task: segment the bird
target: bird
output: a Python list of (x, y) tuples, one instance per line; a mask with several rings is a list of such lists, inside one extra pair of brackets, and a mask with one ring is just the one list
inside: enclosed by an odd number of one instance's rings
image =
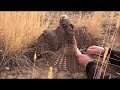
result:
[(86, 27), (82, 27), (76, 28), (70, 21), (68, 16), (66, 15), (61, 15), (59, 23), (61, 24), (54, 30), (44, 30), (44, 32), (39, 36), (37, 46), (36, 44), (36, 49), (37, 57), (43, 56), (42, 57), (47, 59), (48, 61), (49, 66), (57, 67), (59, 70), (68, 71), (71, 73), (79, 72), (80, 71), (80, 67), (78, 61), (76, 60), (75, 53), (76, 48), (80, 49), (82, 48), (86, 48), (92, 45), (97, 45), (95, 38), (92, 38), (87, 32)]
[(50, 66), (55, 67), (59, 70), (62, 71), (67, 71), (71, 73), (75, 73), (79, 71), (80, 71), (79, 62), (75, 59), (77, 59), (75, 55), (75, 52), (77, 48), (77, 43), (75, 38), (74, 27), (74, 26), (65, 19), (62, 21), (62, 25), (64, 29), (64, 36), (65, 34), (64, 40), (65, 38), (64, 42), (64, 46), (57, 51), (54, 55), (50, 57), (49, 64)]

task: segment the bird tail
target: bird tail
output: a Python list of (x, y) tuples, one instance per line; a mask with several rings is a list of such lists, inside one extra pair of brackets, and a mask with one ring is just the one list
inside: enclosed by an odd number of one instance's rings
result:
[(49, 62), (48, 65), (54, 67), (55, 67), (60, 71), (67, 71), (71, 73), (76, 73), (80, 72), (80, 66), (78, 60), (76, 60), (75, 54), (73, 50), (72, 51), (71, 47), (65, 46), (66, 47), (62, 48), (58, 51), (51, 57)]

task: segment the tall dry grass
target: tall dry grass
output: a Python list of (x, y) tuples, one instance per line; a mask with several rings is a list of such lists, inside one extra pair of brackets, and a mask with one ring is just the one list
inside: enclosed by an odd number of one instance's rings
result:
[(21, 49), (26, 47), (34, 40), (38, 38), (38, 37), (46, 27), (46, 25), (42, 22), (44, 22), (45, 14), (47, 12), (0, 12), (0, 29), (2, 40), (0, 41), (3, 41), (4, 48), (4, 52), (7, 53), (15, 53), (17, 51), (21, 50)]
[(9, 54), (17, 52), (24, 48), (25, 48), (34, 42), (39, 36), (42, 32), (44, 30), (49, 28), (50, 30), (56, 28), (59, 24), (59, 17), (63, 14), (67, 14), (70, 18), (71, 22), (76, 26), (84, 26), (88, 27), (88, 31), (94, 36), (100, 36), (104, 29), (103, 30), (102, 25), (103, 23), (108, 21), (108, 22), (113, 20), (113, 18), (120, 19), (120, 13), (118, 12), (107, 12), (99, 11), (88, 14), (84, 14), (81, 12), (80, 12), (60, 11), (48, 11), (50, 12), (40, 11), (36, 12), (30, 11), (25, 12), (15, 11), (5, 11), (7, 12), (1, 11), (0, 14), (0, 43), (1, 41), (0, 49), (4, 51), (7, 54)]

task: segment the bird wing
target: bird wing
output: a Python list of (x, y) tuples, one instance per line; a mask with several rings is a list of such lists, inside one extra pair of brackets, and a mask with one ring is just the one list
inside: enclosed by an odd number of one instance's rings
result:
[(55, 51), (56, 51), (58, 47), (58, 43), (55, 31), (50, 31), (46, 30), (39, 36), (36, 48), (37, 57), (38, 56), (45, 54), (49, 56), (48, 58), (52, 55), (53, 55)]
[(98, 45), (98, 41), (100, 40), (96, 40), (96, 38), (90, 35), (92, 34), (88, 33), (87, 28), (85, 27), (79, 27), (75, 29), (75, 36), (77, 43), (78, 48), (81, 49), (88, 48), (90, 46), (94, 45)]

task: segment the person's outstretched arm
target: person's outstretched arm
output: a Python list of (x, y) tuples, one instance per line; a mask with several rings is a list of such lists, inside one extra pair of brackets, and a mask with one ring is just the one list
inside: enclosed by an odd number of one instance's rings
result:
[[(84, 66), (86, 69), (87, 78), (89, 79), (93, 79), (94, 77), (95, 70), (97, 65), (96, 64), (88, 55), (84, 54), (82, 54), (77, 48), (76, 52), (76, 56), (78, 61), (79, 61), (80, 65)], [(105, 73), (104, 79), (120, 79), (118, 76), (114, 76), (107, 73), (106, 75)], [(100, 77), (100, 79), (103, 79), (103, 71)], [(98, 67), (97, 72), (98, 73), (100, 69)]]
[[(120, 66), (120, 51), (114, 50), (109, 48), (108, 56), (110, 53), (110, 57), (109, 60), (111, 64), (115, 64)], [(95, 54), (99, 55), (101, 52), (101, 56), (102, 54), (103, 56), (106, 49), (102, 47), (98, 46), (91, 46), (87, 49), (86, 53), (89, 55), (95, 55)]]

